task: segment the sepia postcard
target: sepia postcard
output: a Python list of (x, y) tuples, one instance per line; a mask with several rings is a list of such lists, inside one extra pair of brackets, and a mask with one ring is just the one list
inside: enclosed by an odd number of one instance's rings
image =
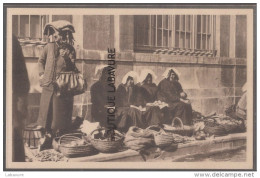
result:
[(4, 4), (4, 65), (5, 69), (4, 138), (3, 142), (4, 152), (4, 170), (42, 170), (46, 171), (61, 170), (220, 170), (256, 170), (256, 36), (256, 4), (188, 4), (184, 5), (172, 4), (101, 4)]

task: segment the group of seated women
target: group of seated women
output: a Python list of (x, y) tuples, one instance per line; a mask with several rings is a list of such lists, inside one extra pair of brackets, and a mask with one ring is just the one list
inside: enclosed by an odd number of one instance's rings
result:
[[(174, 117), (178, 117), (182, 119), (184, 125), (192, 125), (192, 108), (186, 94), (183, 90), (181, 85), (179, 82), (179, 72), (173, 68), (169, 68), (163, 73), (164, 78), (159, 82), (158, 87), (153, 81), (156, 77), (153, 71), (144, 69), (139, 77), (136, 72), (132, 71), (128, 72), (123, 78), (122, 83), (117, 88), (115, 94), (115, 109), (116, 107), (115, 117), (117, 129), (123, 132), (127, 132), (128, 128), (132, 126), (136, 126), (141, 128), (145, 128), (152, 125), (165, 124), (171, 124)], [(90, 90), (91, 94), (91, 100), (92, 104), (91, 111), (92, 121), (100, 122), (101, 127), (107, 127), (107, 94), (108, 88), (107, 79), (108, 67), (103, 67), (99, 80), (93, 84)], [(149, 103), (154, 103), (155, 101), (159, 101), (159, 103), (164, 103), (168, 105), (165, 107), (161, 107), (154, 105), (149, 105)]]

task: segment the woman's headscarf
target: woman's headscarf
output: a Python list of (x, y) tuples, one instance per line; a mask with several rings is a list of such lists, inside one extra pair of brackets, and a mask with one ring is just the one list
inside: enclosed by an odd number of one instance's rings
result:
[(75, 32), (73, 25), (69, 22), (64, 20), (60, 20), (56, 21), (46, 24), (44, 30), (44, 35), (45, 35), (49, 36), (54, 34), (57, 30), (59, 33), (62, 37), (64, 39), (70, 44), (73, 45), (74, 41), (74, 39), (72, 33), (76, 33)]
[(94, 77), (95, 75), (95, 80), (99, 80), (100, 79), (103, 72), (103, 69), (107, 67), (109, 65), (100, 64), (102, 65), (97, 65), (95, 69), (95, 73)]
[(122, 80), (122, 83), (125, 84), (126, 84), (128, 77), (132, 77), (134, 81), (134, 83), (136, 83), (138, 78), (138, 74), (134, 71), (130, 71), (126, 74), (125, 75)]
[(100, 71), (104, 70), (102, 69), (108, 66), (109, 65), (102, 64), (101, 65), (97, 65), (95, 69), (95, 75), (97, 75)]
[(139, 81), (137, 82), (141, 82), (140, 83), (144, 81), (149, 73), (150, 74), (151, 74), (153, 80), (156, 80), (157, 79), (157, 75), (151, 70), (149, 69), (145, 69), (141, 71), (141, 73), (139, 77)]
[(48, 35), (48, 36), (52, 35), (55, 31), (53, 30), (62, 31), (70, 31), (71, 33), (75, 33), (75, 31), (73, 25), (69, 22), (65, 20), (60, 20), (52, 22), (51, 22), (45, 25), (44, 31), (44, 35)]
[(167, 68), (163, 74), (162, 75), (163, 77), (167, 79), (169, 76), (171, 71), (172, 71), (176, 74), (177, 78), (178, 81), (180, 76), (181, 75), (179, 71), (175, 68)]

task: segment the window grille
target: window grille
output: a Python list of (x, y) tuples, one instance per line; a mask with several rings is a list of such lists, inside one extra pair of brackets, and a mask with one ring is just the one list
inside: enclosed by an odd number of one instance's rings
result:
[(215, 43), (215, 37), (216, 19), (215, 15), (147, 15), (138, 15), (134, 17), (135, 29), (135, 51), (146, 51), (167, 53), (171, 53), (179, 55), (212, 56), (216, 56)]

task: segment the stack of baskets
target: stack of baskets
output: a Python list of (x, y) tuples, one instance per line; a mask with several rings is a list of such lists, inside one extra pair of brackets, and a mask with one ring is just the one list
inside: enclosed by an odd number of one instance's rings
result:
[(92, 155), (97, 154), (97, 150), (88, 142), (86, 142), (82, 133), (74, 133), (70, 134), (66, 134), (60, 137), (60, 138), (58, 137), (53, 140), (53, 146), (56, 151), (60, 151), (64, 156), (69, 157), (89, 156)]
[[(119, 132), (115, 130), (113, 131), (115, 132), (113, 137), (115, 138), (113, 139), (108, 138), (111, 136), (106, 135), (107, 130), (103, 129), (105, 128), (99, 128), (101, 129), (97, 129), (91, 132), (90, 137), (90, 139), (89, 137), (91, 143), (94, 147), (95, 148), (99, 151), (103, 153), (113, 153), (118, 151), (122, 148), (124, 136)], [(94, 136), (97, 135), (97, 137)]]

